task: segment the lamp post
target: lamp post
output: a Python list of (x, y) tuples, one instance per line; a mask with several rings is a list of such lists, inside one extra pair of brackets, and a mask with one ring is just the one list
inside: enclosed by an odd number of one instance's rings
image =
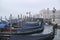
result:
[(52, 13), (53, 11), (53, 21), (55, 21), (55, 15), (56, 9), (54, 7)]

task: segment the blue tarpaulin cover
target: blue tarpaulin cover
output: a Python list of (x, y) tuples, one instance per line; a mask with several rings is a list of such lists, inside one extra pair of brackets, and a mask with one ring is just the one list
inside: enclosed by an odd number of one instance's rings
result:
[(27, 22), (25, 23), (32, 24), (38, 23), (36, 22)]
[(5, 26), (5, 24), (0, 24), (0, 28), (4, 28)]
[(10, 27), (8, 22), (2, 20), (0, 23), (0, 28), (6, 28), (4, 27), (9, 28)]
[(26, 29), (33, 28), (33, 26), (22, 26), (23, 29)]
[(42, 27), (42, 23), (40, 21), (39, 23), (35, 22), (26, 22), (26, 25), (22, 26), (23, 30), (24, 29), (34, 28), (35, 26), (32, 25), (40, 24), (39, 25), (35, 27)]

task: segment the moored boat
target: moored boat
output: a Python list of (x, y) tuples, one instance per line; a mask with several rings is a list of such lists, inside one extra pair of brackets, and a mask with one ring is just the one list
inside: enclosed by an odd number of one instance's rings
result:
[[(53, 39), (55, 35), (55, 26), (58, 26), (56, 25), (55, 25), (52, 27), (53, 31), (50, 30), (50, 32), (43, 34), (45, 33), (40, 33), (36, 34), (35, 32), (35, 34), (25, 35), (15, 35), (11, 36), (10, 40), (53, 40)], [(50, 25), (50, 27), (51, 27), (51, 26)], [(48, 30), (47, 29), (47, 31), (48, 31)]]

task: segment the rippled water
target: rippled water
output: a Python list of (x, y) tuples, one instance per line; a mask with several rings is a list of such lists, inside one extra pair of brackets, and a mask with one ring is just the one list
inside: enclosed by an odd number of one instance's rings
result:
[[(44, 29), (43, 35), (44, 34), (46, 34), (51, 32), (52, 31), (52, 27), (50, 26), (46, 26)], [(57, 32), (53, 40), (60, 40), (60, 29), (57, 29)], [(37, 35), (39, 34), (35, 34), (33, 35)]]
[(60, 29), (57, 29), (57, 34), (55, 36), (54, 40), (60, 40)]
[[(57, 32), (53, 40), (60, 40), (60, 29), (57, 29)], [(47, 33), (48, 32), (47, 30), (52, 27), (51, 26), (46, 26), (46, 28), (45, 29), (48, 29), (44, 31), (47, 31), (47, 32), (44, 33)], [(50, 32), (50, 31), (49, 31)]]

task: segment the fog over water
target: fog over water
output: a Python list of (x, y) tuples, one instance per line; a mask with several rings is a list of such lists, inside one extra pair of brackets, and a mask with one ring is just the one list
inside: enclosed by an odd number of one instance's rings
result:
[(7, 16), (8, 18), (9, 14), (14, 14), (12, 15), (16, 17), (18, 15), (16, 14), (21, 14), (26, 15), (27, 10), (28, 11), (31, 11), (31, 14), (35, 14), (39, 13), (39, 11), (45, 8), (49, 8), (52, 9), (54, 7), (59, 10), (60, 9), (60, 5), (58, 4), (60, 4), (60, 0), (0, 0), (0, 16), (4, 16), (2, 17)]

